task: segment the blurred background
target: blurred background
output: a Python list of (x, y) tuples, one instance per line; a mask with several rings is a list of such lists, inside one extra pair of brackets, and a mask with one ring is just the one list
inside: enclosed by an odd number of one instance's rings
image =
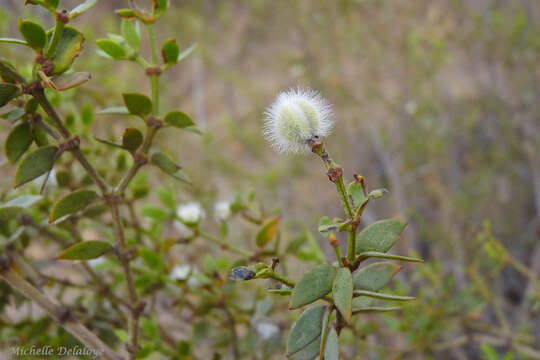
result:
[[(278, 93), (291, 87), (308, 86), (320, 92), (333, 106), (336, 122), (334, 134), (327, 139), (328, 152), (344, 169), (348, 182), (354, 173), (363, 175), (371, 188), (388, 188), (387, 197), (372, 204), (364, 217), (364, 225), (389, 216), (406, 219), (409, 224), (394, 253), (424, 257), (427, 263), (406, 265), (395, 287), (420, 299), (395, 315), (369, 315), (357, 325), (358, 332), (343, 333), (349, 345), (344, 354), (353, 359), (540, 359), (540, 304), (538, 283), (540, 268), (540, 2), (534, 0), (465, 0), (443, 1), (372, 0), (264, 1), (205, 0), (193, 1), (171, 0), (171, 9), (156, 28), (159, 41), (175, 37), (182, 50), (197, 42), (197, 52), (162, 78), (164, 110), (180, 108), (191, 114), (205, 135), (162, 134), (158, 146), (175, 155), (195, 182), (195, 195), (178, 190), (178, 200), (233, 199), (235, 192), (252, 188), (265, 208), (282, 208), (282, 242), (286, 243), (310, 229), (330, 260), (333, 254), (327, 240), (315, 232), (319, 216), (341, 217), (343, 210), (319, 160), (313, 156), (285, 156), (274, 153), (261, 135), (262, 113)], [(103, 60), (96, 55), (95, 39), (119, 30), (119, 21), (112, 11), (126, 6), (128, 1), (101, 1), (91, 14), (75, 19), (88, 38), (75, 70), (91, 70), (94, 79), (82, 88), (77, 104), (91, 103), (95, 109), (122, 104), (121, 91), (149, 91), (141, 76), (131, 76), (136, 64)], [(24, 8), (21, 0), (0, 0), (1, 34), (16, 34), (16, 17), (44, 15), (39, 10)], [(97, 115), (91, 132), (104, 137), (120, 135), (127, 121)], [(289, 273), (313, 266), (288, 257)], [(4, 46), (1, 57), (22, 56)], [(155, 173), (149, 181), (160, 181)]]

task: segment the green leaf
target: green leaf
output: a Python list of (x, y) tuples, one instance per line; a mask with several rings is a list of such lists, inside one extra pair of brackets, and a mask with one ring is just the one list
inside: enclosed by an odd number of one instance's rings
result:
[(386, 262), (377, 262), (362, 268), (354, 275), (354, 289), (359, 290), (378, 291), (389, 283), (393, 277), (401, 268), (399, 265)]
[(168, 0), (153, 0), (153, 13), (155, 17), (159, 17), (167, 10), (168, 6)]
[(114, 248), (109, 243), (101, 241), (92, 240), (90, 241), (84, 241), (76, 244), (70, 247), (57, 257), (57, 259), (66, 260), (89, 260), (97, 258), (101, 256)]
[(20, 162), (16, 170), (15, 177), (14, 186), (18, 187), (38, 177), (47, 172), (52, 168), (54, 161), (57, 157), (58, 149), (56, 146), (44, 146), (26, 155)]
[(15, 85), (6, 83), (0, 83), (0, 107), (1, 107), (5, 106), (8, 102), (19, 95), (20, 93), (19, 87)]
[(122, 34), (127, 44), (134, 50), (138, 51), (140, 47), (140, 36), (139, 23), (135, 21), (126, 19), (122, 19), (122, 23), (121, 28)]
[(330, 331), (326, 340), (326, 344), (324, 354), (324, 360), (339, 360), (339, 350), (338, 335), (334, 327), (333, 326), (330, 330)]
[(32, 133), (33, 139), (35, 143), (38, 147), (41, 147), (49, 145), (49, 143), (47, 137), (47, 133), (40, 126), (34, 125), (32, 127)]
[(29, 45), (26, 41), (19, 39), (14, 38), (0, 37), (0, 43), (8, 43), (24, 45), (30, 46)]
[(176, 209), (176, 201), (175, 197), (174, 192), (161, 187), (157, 189), (158, 196), (161, 202), (170, 209), (172, 210)]
[(364, 191), (364, 187), (362, 183), (360, 182), (355, 182), (357, 181), (350, 183), (348, 186), (348, 193), (350, 197), (351, 201), (352, 199), (353, 208), (356, 209), (366, 200), (366, 197)]
[(324, 216), (320, 218), (319, 223), (318, 230), (323, 236), (327, 238), (329, 237), (331, 232), (339, 231), (338, 230), (338, 225), (334, 224), (330, 218), (326, 216)]
[(19, 31), (29, 46), (36, 50), (41, 49), (45, 46), (46, 42), (46, 34), (44, 29), (38, 24), (34, 22), (28, 20), (24, 20), (20, 19), (18, 22), (18, 27)]
[(289, 360), (312, 360), (319, 355), (320, 351), (321, 336), (319, 336), (307, 346), (305, 348), (294, 354), (289, 357)]
[[(82, 45), (85, 39), (82, 33), (71, 27), (65, 26), (62, 32), (62, 34), (57, 46), (54, 56), (51, 60), (53, 61), (54, 65), (52, 75), (57, 75), (64, 72), (70, 68), (74, 60), (79, 54), (82, 49)], [(52, 36), (52, 30), (47, 31), (48, 40), (50, 43)]]
[(139, 253), (144, 262), (149, 268), (157, 270), (161, 270), (164, 268), (164, 264), (162, 258), (156, 253), (148, 249), (143, 247), (144, 248), (140, 248)]
[(353, 311), (353, 315), (361, 313), (381, 313), (394, 311), (401, 310), (401, 307), (367, 307), (363, 308), (358, 308), (354, 310)]
[(386, 252), (394, 245), (405, 227), (407, 223), (401, 220), (395, 219), (386, 219), (375, 222), (363, 229), (358, 235), (356, 245), (356, 252), (358, 253), (367, 251)]
[(25, 114), (25, 110), (22, 108), (17, 108), (0, 115), (0, 119), (1, 118), (5, 119), (12, 123), (18, 120), (24, 116)]
[(180, 53), (177, 59), (177, 62), (179, 62), (185, 59), (193, 53), (197, 48), (197, 44), (193, 44), (188, 48)]
[(316, 267), (304, 274), (293, 290), (290, 302), (290, 308), (293, 309), (306, 305), (315, 301), (330, 293), (337, 270), (335, 267), (324, 264)]
[(133, 152), (134, 151), (138, 149), (139, 147), (143, 142), (143, 135), (138, 129), (131, 127), (129, 127), (124, 130), (124, 132), (122, 136), (122, 146), (126, 149)]
[(146, 96), (142, 94), (134, 93), (124, 93), (122, 94), (126, 107), (131, 114), (136, 115), (143, 117), (151, 113), (152, 109), (152, 103), (150, 99)]
[(259, 248), (262, 248), (268, 244), (275, 236), (277, 232), (280, 218), (276, 215), (265, 220), (261, 228), (258, 232), (256, 236), (256, 243)]
[(164, 220), (168, 218), (169, 214), (164, 210), (158, 207), (151, 205), (144, 205), (141, 211), (143, 215), (151, 218), (157, 220)]
[(113, 331), (115, 335), (120, 341), (124, 343), (128, 343), (129, 341), (129, 337), (128, 333), (125, 330), (118, 328), (114, 329), (113, 330)]
[(378, 299), (386, 300), (399, 301), (406, 301), (415, 300), (415, 298), (414, 297), (406, 296), (401, 296), (381, 293), (364, 290), (354, 290), (354, 293), (353, 291), (354, 296), (364, 296), (373, 298)]
[(4, 204), (0, 205), (0, 221), (7, 221), (13, 218), (19, 214), (23, 209), (28, 207), (32, 205), (42, 199), (42, 196), (38, 195), (22, 195), (11, 200)]
[(168, 63), (172, 64), (177, 62), (180, 51), (175, 39), (167, 39), (162, 45), (162, 56), (164, 63)]
[(169, 156), (161, 152), (157, 152), (152, 155), (151, 159), (151, 163), (157, 166), (163, 171), (168, 174), (171, 175), (175, 174), (181, 167), (175, 164)]
[(98, 0), (86, 0), (86, 1), (72, 9), (69, 13), (69, 19), (71, 20), (83, 13), (89, 10), (95, 6), (97, 4)]
[(100, 39), (96, 41), (96, 44), (102, 51), (113, 59), (118, 60), (124, 59), (127, 57), (127, 53), (124, 47), (120, 44), (110, 39)]
[(52, 12), (54, 13), (57, 8), (59, 4), (60, 0), (26, 0), (24, 4), (40, 5)]
[(176, 110), (170, 112), (165, 115), (164, 122), (168, 125), (180, 128), (186, 128), (190, 126), (194, 126), (195, 124), (189, 115), (181, 111)]
[(361, 296), (357, 296), (359, 297), (354, 297), (352, 303), (352, 307), (353, 315), (355, 310), (364, 308), (369, 307), (373, 306), (372, 305), (375, 301), (375, 299), (371, 297)]
[(78, 86), (83, 84), (91, 79), (91, 74), (88, 72), (72, 72), (68, 73), (61, 74), (50, 79), (49, 84), (51, 88), (57, 91), (64, 91)]
[(33, 138), (30, 125), (27, 123), (23, 123), (13, 128), (7, 137), (5, 143), (5, 152), (7, 157), (9, 161), (13, 164), (26, 152), (33, 142)]
[(95, 191), (82, 189), (71, 193), (65, 196), (58, 201), (54, 206), (51, 212), (49, 219), (49, 223), (54, 222), (68, 215), (70, 215), (80, 211), (87, 207), (93, 201), (99, 197)]
[(307, 309), (302, 313), (293, 325), (287, 341), (287, 356), (290, 356), (298, 352), (303, 349), (319, 337), (320, 337), (322, 330), (322, 326), (324, 315), (326, 311), (326, 307), (323, 304), (318, 306), (314, 306)]
[(334, 302), (337, 308), (347, 322), (350, 323), (352, 314), (353, 279), (350, 270), (347, 268), (340, 268), (337, 272), (336, 276), (333, 283), (332, 293), (334, 300)]
[(102, 115), (128, 115), (130, 114), (127, 108), (123, 106), (117, 106), (115, 107), (111, 107), (98, 111), (97, 114)]
[(81, 108), (81, 120), (84, 125), (88, 126), (92, 124), (94, 120), (94, 115), (93, 110), (91, 105), (87, 103)]
[(378, 252), (363, 252), (358, 254), (358, 257), (363, 259), (372, 258), (379, 258), (409, 262), (425, 262), (422, 259), (390, 254)]
[[(4, 59), (0, 58), (0, 62), (2, 66), (3, 65), (0, 69), (0, 76), (4, 81), (9, 83), (24, 82), (25, 80), (23, 76), (19, 74), (14, 66), (8, 61)], [(0, 103), (2, 98), (1, 94), (1, 90), (0, 93)], [(2, 106), (1, 104), (0, 107)]]

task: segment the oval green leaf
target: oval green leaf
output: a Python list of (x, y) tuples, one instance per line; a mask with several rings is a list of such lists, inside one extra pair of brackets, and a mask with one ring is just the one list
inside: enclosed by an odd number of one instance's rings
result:
[(122, 146), (126, 149), (130, 151), (136, 151), (143, 142), (143, 135), (138, 129), (131, 127), (125, 129), (122, 138)]
[(68, 215), (70, 215), (82, 210), (98, 197), (97, 193), (95, 191), (82, 189), (69, 194), (59, 200), (54, 206), (51, 212), (49, 219), (49, 223), (54, 222)]
[(320, 352), (321, 336), (319, 336), (307, 346), (305, 348), (294, 354), (289, 357), (289, 360), (312, 360), (316, 358), (319, 354)]
[(86, 1), (78, 5), (69, 12), (69, 19), (71, 20), (76, 17), (92, 8), (97, 4), (98, 0), (86, 0)]
[(78, 243), (70, 247), (57, 257), (57, 259), (66, 260), (89, 260), (97, 258), (114, 248), (107, 242), (91, 240)]
[(369, 251), (386, 252), (394, 245), (405, 227), (407, 223), (404, 221), (396, 219), (386, 219), (375, 222), (363, 229), (358, 235), (356, 245), (356, 253)]
[(33, 138), (31, 128), (28, 123), (23, 123), (13, 128), (7, 137), (5, 144), (5, 152), (7, 157), (9, 161), (13, 164), (26, 152), (33, 142)]
[(21, 108), (17, 108), (0, 115), (0, 119), (1, 118), (5, 119), (12, 123), (23, 117), (25, 113), (25, 110)]
[(157, 166), (163, 171), (168, 174), (171, 175), (175, 174), (181, 167), (175, 164), (169, 156), (161, 152), (157, 152), (152, 155), (151, 159), (151, 163)]
[(14, 184), (16, 188), (36, 178), (49, 171), (52, 167), (59, 149), (55, 146), (44, 146), (26, 155), (20, 162), (16, 170)]
[(338, 335), (334, 327), (333, 326), (330, 330), (330, 331), (326, 340), (326, 344), (324, 354), (324, 360), (339, 360), (339, 350)]
[(96, 41), (96, 45), (107, 55), (113, 59), (117, 60), (126, 59), (127, 53), (124, 47), (116, 42), (110, 39), (100, 39)]
[(341, 314), (348, 323), (350, 323), (352, 314), (353, 283), (352, 274), (348, 268), (339, 268), (336, 275), (333, 284), (332, 292), (334, 303)]
[(164, 62), (172, 64), (177, 62), (180, 51), (175, 39), (167, 39), (162, 45), (162, 57)]
[(129, 46), (134, 50), (138, 51), (140, 47), (140, 33), (139, 29), (138, 22), (131, 20), (126, 19), (122, 19), (121, 29), (122, 35)]
[(291, 298), (290, 308), (295, 309), (313, 302), (330, 293), (337, 270), (335, 267), (325, 264), (316, 267), (304, 274), (293, 290)]
[(326, 311), (326, 307), (323, 304), (318, 306), (314, 306), (307, 309), (302, 313), (293, 325), (287, 341), (287, 356), (290, 356), (298, 352), (306, 347), (321, 335), (324, 315)]
[(168, 125), (180, 128), (186, 128), (192, 126), (196, 125), (195, 124), (190, 116), (183, 112), (178, 110), (177, 110), (167, 113), (164, 119), (164, 122)]
[(361, 290), (378, 291), (388, 284), (396, 273), (402, 268), (399, 265), (386, 262), (377, 262), (362, 268), (354, 275), (354, 289)]
[(152, 109), (152, 103), (150, 99), (146, 96), (142, 94), (134, 93), (124, 93), (122, 94), (126, 107), (131, 114), (138, 115), (143, 117), (151, 113)]
[(23, 209), (28, 207), (32, 205), (43, 198), (39, 195), (23, 195), (8, 201), (7, 203), (0, 205), (0, 221), (7, 221), (13, 218), (19, 214)]
[(6, 83), (0, 83), (0, 107), (1, 107), (5, 106), (8, 102), (14, 98), (19, 95), (20, 91), (19, 92), (19, 87), (15, 85)]
[(26, 41), (28, 45), (34, 49), (41, 49), (45, 46), (46, 40), (46, 34), (44, 29), (38, 24), (32, 21), (19, 19), (18, 23), (18, 27), (19, 31), (23, 37)]
[(258, 232), (256, 236), (256, 243), (259, 248), (263, 248), (265, 246), (273, 239), (277, 232), (280, 218), (276, 216), (274, 216), (265, 220), (265, 221), (261, 228)]

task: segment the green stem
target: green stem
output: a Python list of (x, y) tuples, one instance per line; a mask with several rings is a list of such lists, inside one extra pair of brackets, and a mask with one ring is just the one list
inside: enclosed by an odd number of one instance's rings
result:
[(273, 279), (290, 287), (290, 288), (294, 288), (296, 284), (295, 283), (295, 282), (282, 275), (279, 274), (272, 271), (272, 272), (269, 273), (268, 276)]
[(207, 240), (220, 246), (221, 248), (246, 257), (251, 257), (254, 255), (253, 254), (247, 251), (238, 248), (232, 247), (230, 247), (230, 245), (224, 241), (220, 240), (209, 234), (201, 231), (197, 233), (203, 238)]
[(57, 19), (56, 22), (55, 27), (53, 31), (52, 39), (48, 48), (46, 52), (46, 56), (49, 60), (50, 58), (54, 57), (57, 46), (60, 39), (62, 35), (64, 27), (65, 27), (65, 23)]
[[(155, 74), (150, 76), (151, 80), (151, 86), (153, 106), (153, 110), (152, 114), (155, 116), (159, 116), (159, 76)], [(152, 60), (152, 66), (158, 66), (158, 59), (156, 43), (155, 36), (155, 30), (153, 24), (147, 24), (146, 26), (151, 54)]]

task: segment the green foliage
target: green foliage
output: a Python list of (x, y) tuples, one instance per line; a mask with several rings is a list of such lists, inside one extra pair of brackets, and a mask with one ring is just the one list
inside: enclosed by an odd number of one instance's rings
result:
[[(54, 65), (53, 70), (50, 74), (54, 75), (61, 74), (69, 69), (73, 63), (76, 57), (80, 54), (84, 40), (85, 40), (83, 34), (74, 28), (69, 26), (64, 27), (57, 45), (54, 55), (51, 59)], [(48, 42), (50, 42), (53, 34), (51, 30), (47, 32)]]
[(28, 20), (24, 20), (20, 19), (18, 25), (19, 31), (26, 42), (29, 46), (36, 50), (42, 49), (46, 43), (46, 34), (44, 29), (38, 24), (34, 22)]
[(89, 260), (97, 258), (108, 252), (112, 250), (112, 246), (107, 242), (91, 240), (78, 243), (68, 248), (61, 253), (57, 258), (61, 260)]
[(335, 267), (328, 265), (320, 265), (305, 273), (293, 290), (290, 301), (291, 309), (298, 308), (313, 302), (321, 298), (331, 292), (333, 284), (337, 271)]
[(69, 215), (74, 214), (82, 210), (95, 200), (97, 199), (98, 195), (95, 191), (83, 189), (76, 191), (69, 194), (60, 199), (54, 206), (51, 212), (49, 219), (49, 223), (57, 221)]
[(52, 145), (39, 148), (29, 153), (19, 162), (15, 175), (14, 186), (18, 187), (48, 172), (52, 169), (54, 161), (55, 161), (59, 154), (59, 149), (55, 146)]
[(140, 116), (144, 118), (152, 112), (152, 103), (150, 99), (146, 96), (142, 94), (136, 93), (125, 93), (122, 94), (125, 106), (131, 114)]
[(27, 123), (23, 123), (14, 127), (9, 133), (5, 142), (5, 150), (6, 156), (11, 163), (13, 164), (28, 150), (34, 139), (32, 134), (30, 125)]

